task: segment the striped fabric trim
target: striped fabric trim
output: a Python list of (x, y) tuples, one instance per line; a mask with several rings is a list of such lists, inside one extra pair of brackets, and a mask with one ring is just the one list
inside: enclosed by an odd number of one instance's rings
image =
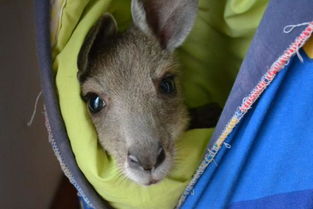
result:
[(271, 66), (264, 76), (261, 79), (256, 86), (247, 97), (244, 98), (242, 104), (238, 107), (236, 111), (215, 143), (210, 150), (209, 148), (206, 154), (198, 169), (194, 175), (193, 178), (187, 187), (180, 199), (176, 208), (180, 208), (187, 197), (193, 190), (194, 186), (198, 180), (204, 172), (207, 167), (214, 159), (214, 158), (225, 142), (225, 140), (248, 111), (261, 95), (264, 91), (270, 84), (276, 76), (288, 63), (291, 57), (297, 53), (298, 51), (310, 37), (313, 31), (313, 21), (308, 23), (308, 25), (295, 40), (284, 52)]
[(93, 209), (94, 207), (92, 203), (89, 200), (87, 196), (76, 181), (74, 177), (69, 169), (66, 164), (59, 150), (59, 148), (55, 140), (52, 132), (45, 105), (44, 106), (44, 112), (45, 120), (45, 124), (48, 134), (49, 143), (50, 143), (56, 157), (57, 157), (57, 161), (58, 160), (62, 170), (65, 175), (69, 180), (71, 184), (75, 187), (78, 192), (80, 198), (84, 200), (84, 201), (88, 207), (88, 209)]

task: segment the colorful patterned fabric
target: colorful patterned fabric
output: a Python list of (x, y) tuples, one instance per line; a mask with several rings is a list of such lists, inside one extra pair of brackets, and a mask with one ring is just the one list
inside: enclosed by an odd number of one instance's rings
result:
[[(231, 149), (224, 147), (221, 154), (216, 156), (215, 161), (201, 179), (188, 200), (182, 208), (212, 208), (216, 209), (223, 208), (292, 208), (312, 208), (313, 200), (313, 151), (313, 116), (313, 110), (312, 106), (313, 102), (312, 92), (313, 86), (313, 62), (301, 51), (304, 62), (300, 62), (298, 57), (293, 57), (288, 66), (279, 73), (273, 84), (269, 86), (253, 109), (251, 109), (227, 139), (227, 143), (231, 144)], [(298, 207), (291, 207), (297, 203)], [(197, 189), (200, 187), (205, 189)]]
[[(313, 6), (313, 2), (305, 1), (293, 2), (288, 0), (282, 4), (278, 2), (272, 1), (258, 31), (238, 76), (220, 121), (228, 119), (226, 125), (217, 128), (207, 155), (194, 178), (187, 189), (181, 201), (183, 209), (193, 208), (197, 209), (208, 208), (216, 209), (225, 208), (303, 208), (307, 209), (312, 208), (313, 192), (313, 163), (312, 159), (313, 137), (313, 125), (310, 117), (313, 113), (312, 103), (313, 71), (313, 62), (300, 48), (311, 36), (313, 28), (312, 22), (313, 16), (309, 8)], [(294, 10), (287, 10), (291, 4)]]

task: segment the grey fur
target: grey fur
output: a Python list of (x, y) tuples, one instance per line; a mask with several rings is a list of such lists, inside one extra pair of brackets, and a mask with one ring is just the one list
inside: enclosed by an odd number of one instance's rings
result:
[[(180, 36), (175, 44), (169, 43), (171, 49), (164, 48), (158, 36), (149, 33), (141, 27), (132, 26), (125, 32), (117, 35), (112, 28), (115, 22), (111, 15), (104, 15), (86, 39), (79, 56), (78, 66), (80, 71), (78, 75), (81, 82), (82, 95), (85, 95), (90, 92), (96, 93), (105, 101), (107, 106), (98, 113), (90, 115), (97, 131), (100, 143), (109, 154), (114, 157), (120, 169), (127, 177), (140, 184), (147, 185), (160, 181), (168, 174), (172, 166), (175, 153), (175, 141), (188, 125), (189, 117), (184, 104), (179, 83), (179, 79), (175, 79), (177, 90), (174, 95), (164, 95), (160, 93), (159, 83), (167, 74), (177, 75), (176, 69), (177, 65), (171, 51), (177, 44), (182, 42)], [(133, 158), (141, 160), (142, 165), (154, 165), (160, 152), (160, 145), (165, 150), (165, 158), (160, 165), (148, 171), (141, 168), (132, 167), (127, 159), (128, 153), (135, 153)], [(112, 32), (107, 33), (106, 29)]]
[(160, 42), (162, 47), (166, 48), (167, 50), (172, 51), (183, 43), (190, 31), (193, 25), (195, 19), (198, 6), (198, 0), (132, 0), (132, 15), (135, 25), (148, 35), (153, 34), (158, 38)]

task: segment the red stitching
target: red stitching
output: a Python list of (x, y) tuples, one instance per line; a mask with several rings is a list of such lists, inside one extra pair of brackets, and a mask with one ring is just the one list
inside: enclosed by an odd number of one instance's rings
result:
[[(313, 23), (312, 21), (308, 27), (303, 31), (289, 47), (289, 48), (284, 51), (283, 55), (282, 55), (276, 60), (262, 79), (252, 91), (250, 94), (239, 107), (239, 110), (243, 112), (247, 112), (262, 93), (273, 79), (274, 79), (277, 73), (283, 69), (290, 59), (298, 50), (303, 44), (311, 34), (313, 30)], [(267, 81), (264, 80), (266, 79)]]

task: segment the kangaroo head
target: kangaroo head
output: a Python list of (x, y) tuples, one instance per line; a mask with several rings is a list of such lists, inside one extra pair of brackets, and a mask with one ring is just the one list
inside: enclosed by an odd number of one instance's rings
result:
[(134, 25), (125, 32), (118, 34), (115, 20), (108, 13), (102, 17), (89, 33), (80, 52), (78, 60), (78, 77), (81, 83), (82, 95), (87, 105), (92, 120), (97, 131), (100, 143), (109, 154), (114, 157), (120, 169), (128, 178), (142, 185), (148, 185), (159, 182), (168, 174), (172, 166), (175, 150), (175, 141), (188, 125), (188, 115), (183, 101), (177, 73), (175, 60), (172, 53), (175, 48), (182, 44), (192, 26), (196, 12), (197, 0), (152, 0), (148, 1), (132, 0), (132, 14)]

